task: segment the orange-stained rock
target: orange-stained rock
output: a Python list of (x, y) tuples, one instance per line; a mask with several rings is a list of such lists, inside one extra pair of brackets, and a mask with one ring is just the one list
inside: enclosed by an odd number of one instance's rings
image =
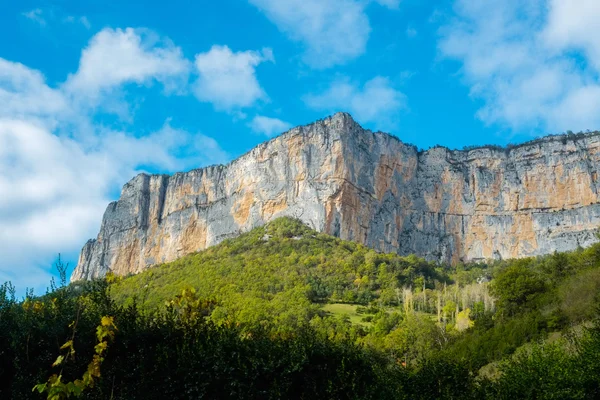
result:
[(432, 260), (451, 262), (532, 256), (589, 245), (596, 240), (594, 233), (600, 225), (598, 169), (600, 165), (600, 135), (594, 134), (549, 137), (509, 148), (484, 147), (461, 151), (438, 147), (422, 152), (390, 135), (363, 130), (348, 114), (340, 113), (309, 125), (295, 128), (257, 147), (225, 166), (213, 166), (173, 175), (139, 175), (124, 186), (120, 200), (108, 205), (97, 240), (87, 241), (71, 280), (94, 278), (111, 270), (118, 274), (137, 273), (154, 264), (169, 261), (212, 245), (281, 216), (296, 216), (314, 229), (365, 244), (378, 250), (407, 254), (414, 253)]

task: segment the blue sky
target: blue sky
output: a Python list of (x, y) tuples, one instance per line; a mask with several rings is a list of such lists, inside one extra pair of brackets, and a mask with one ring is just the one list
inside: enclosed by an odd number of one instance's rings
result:
[(44, 289), (51, 274), (50, 266), (59, 251), (74, 265), (81, 245), (97, 233), (106, 203), (117, 198), (122, 185), (139, 171), (167, 173), (226, 162), (292, 126), (308, 123), (337, 111), (348, 111), (367, 129), (387, 131), (423, 149), (439, 144), (453, 148), (479, 144), (519, 142), (544, 134), (600, 128), (600, 35), (600, 3), (595, 0), (257, 0), (85, 1), (1, 0), (0, 35), (8, 40), (0, 41), (0, 242), (0, 281), (11, 280), (22, 290), (26, 286)]

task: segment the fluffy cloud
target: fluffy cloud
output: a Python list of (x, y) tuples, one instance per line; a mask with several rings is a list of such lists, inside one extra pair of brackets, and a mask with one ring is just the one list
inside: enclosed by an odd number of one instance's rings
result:
[[(132, 83), (146, 86), (155, 82), (163, 84), (167, 92), (184, 93), (187, 89), (189, 75), (192, 70), (192, 63), (185, 58), (180, 48), (175, 46), (169, 39), (159, 37), (153, 32), (143, 29), (114, 29), (106, 28), (94, 36), (87, 47), (82, 51), (79, 67), (76, 73), (70, 75), (62, 87), (62, 91), (82, 106), (95, 107), (102, 104), (104, 110), (123, 116), (127, 115), (127, 105), (119, 100), (118, 92), (124, 85)], [(256, 75), (256, 67), (265, 62), (274, 62), (273, 51), (268, 48), (257, 51), (245, 51), (233, 52), (228, 46), (213, 46), (208, 52), (197, 54), (194, 63), (197, 79), (193, 86), (194, 95), (200, 100), (213, 103), (216, 109), (229, 111), (254, 105), (258, 100), (265, 100), (269, 98), (260, 85)]]
[(253, 132), (266, 135), (268, 137), (272, 137), (288, 130), (293, 126), (289, 123), (281, 120), (277, 118), (273, 118), (260, 115), (256, 115), (253, 119), (249, 124), (249, 125)]
[(484, 101), (484, 106), (478, 113), (478, 117), (487, 123), (498, 123), (514, 129), (530, 129), (541, 131), (583, 130), (597, 128), (600, 124), (600, 115), (597, 111), (600, 101), (600, 88), (598, 78), (600, 63), (600, 40), (590, 32), (595, 32), (600, 14), (600, 3), (593, 0), (525, 0), (492, 0), (484, 2), (473, 0), (457, 0), (454, 7), (455, 15), (451, 22), (440, 29), (439, 51), (443, 57), (460, 61), (462, 65), (461, 72), (465, 82), (471, 87), (471, 95)]
[[(263, 12), (280, 30), (288, 35), (294, 41), (302, 42), (306, 46), (305, 62), (314, 68), (325, 68), (344, 63), (363, 54), (371, 31), (369, 20), (365, 12), (368, 1), (350, 0), (250, 0), (248, 1)], [(392, 8), (397, 8), (399, 0), (376, 0), (382, 5)]]
[(167, 39), (159, 37), (149, 30), (127, 28), (126, 30), (106, 28), (94, 36), (87, 47), (83, 50), (77, 72), (69, 77), (65, 85), (66, 90), (79, 95), (84, 94), (94, 99), (100, 94), (126, 83), (133, 83), (142, 84), (153, 81), (161, 82), (170, 89), (176, 88), (186, 82), (189, 69), (189, 63), (183, 56), (181, 49), (175, 46)]
[(348, 111), (360, 122), (364, 123), (375, 122), (384, 129), (394, 129), (397, 123), (398, 112), (404, 108), (406, 104), (405, 96), (401, 92), (394, 88), (388, 78), (378, 76), (366, 82), (362, 88), (358, 85), (345, 79), (336, 81), (324, 92), (320, 94), (313, 94), (305, 96), (304, 101), (311, 108), (330, 112), (339, 110)]
[(0, 105), (0, 116), (7, 116), (25, 118), (35, 118), (35, 117), (54, 120), (56, 116), (65, 113), (68, 107), (67, 103), (62, 93), (58, 90), (48, 87), (43, 76), (40, 72), (30, 69), (19, 63), (14, 63), (0, 58)]
[(264, 49), (260, 51), (247, 51), (233, 52), (228, 46), (213, 46), (208, 52), (197, 54), (195, 64), (199, 77), (195, 85), (194, 93), (199, 100), (213, 103), (216, 108), (222, 110), (230, 110), (237, 108), (252, 106), (256, 101), (268, 98), (260, 85), (256, 76), (256, 67), (264, 62), (275, 62), (271, 49)]
[[(11, 279), (21, 292), (27, 286), (42, 290), (49, 282), (49, 266), (58, 252), (75, 254), (86, 239), (96, 234), (104, 209), (121, 185), (137, 173), (147, 170), (177, 171), (229, 161), (229, 156), (211, 137), (175, 128), (168, 119), (156, 132), (140, 136), (128, 130), (129, 115), (123, 113), (130, 105), (124, 101), (130, 84), (149, 86), (158, 82), (168, 91), (185, 92), (189, 86), (189, 78), (194, 64), (184, 57), (182, 51), (167, 39), (145, 29), (106, 29), (96, 34), (82, 51), (78, 68), (60, 84), (49, 86), (42, 73), (25, 65), (0, 58), (0, 143), (0, 282)], [(268, 99), (255, 76), (258, 64), (275, 61), (271, 50), (235, 52), (226, 47), (215, 46), (209, 52), (196, 56), (195, 68), (198, 78), (193, 87), (198, 98), (212, 102), (217, 108), (241, 114), (240, 109)], [(266, 135), (283, 126), (284, 121), (256, 118), (254, 126)], [(106, 127), (101, 121), (117, 121)], [(63, 22), (78, 22), (73, 18)], [(84, 26), (88, 20), (79, 20)]]
[(0, 118), (0, 193), (4, 193), (0, 201), (0, 241), (4, 244), (0, 249), (0, 281), (11, 280), (22, 289), (26, 286), (44, 287), (50, 281), (46, 263), (59, 251), (78, 251), (84, 239), (96, 235), (102, 214), (114, 190), (144, 168), (157, 167), (171, 172), (212, 163), (224, 162), (228, 158), (212, 138), (172, 128), (168, 123), (160, 130), (148, 136), (137, 138), (123, 132), (101, 131), (94, 138), (93, 147), (69, 138), (57, 136), (44, 127), (18, 119)]
[(193, 133), (172, 127), (168, 120), (161, 129), (148, 135), (140, 137), (135, 137), (130, 134), (119, 131), (106, 131), (101, 135), (101, 139), (96, 145), (116, 160), (122, 160), (115, 164), (121, 167), (120, 175), (124, 177), (131, 177), (141, 165), (145, 168), (155, 168), (173, 172), (180, 171), (204, 165), (224, 163), (229, 159), (229, 155), (221, 149), (218, 143), (213, 139), (200, 133)]
[(149, 168), (170, 172), (227, 161), (228, 157), (215, 140), (204, 135), (174, 128), (169, 120), (153, 134), (138, 136), (124, 130), (115, 130), (96, 123), (96, 110), (89, 107), (88, 99), (93, 98), (111, 102), (111, 93), (121, 90), (126, 83), (165, 82), (172, 77), (186, 74), (185, 62), (177, 48), (154, 41), (147, 42), (132, 29), (122, 30), (104, 30), (94, 37), (82, 54), (79, 70), (56, 88), (49, 87), (41, 73), (26, 66), (0, 58), (0, 102), (5, 105), (0, 108), (0, 224), (0, 281), (12, 280), (22, 292), (25, 286), (43, 288), (49, 283), (48, 266), (57, 252), (73, 253), (78, 251), (84, 240), (95, 235), (107, 203), (121, 185), (137, 173)]
[(585, 53), (590, 63), (600, 72), (600, 38), (595, 33), (600, 27), (600, 3), (595, 0), (552, 0), (548, 3), (550, 12), (548, 16), (547, 24), (543, 32), (543, 37), (547, 45), (558, 50), (576, 49), (581, 50)]
[[(11, 280), (22, 290), (25, 285), (41, 287), (49, 282), (47, 270), (38, 267), (60, 251), (80, 246), (81, 239), (90, 235), (98, 224), (98, 219), (106, 202), (106, 193), (110, 179), (107, 161), (98, 153), (85, 153), (75, 141), (55, 136), (43, 127), (18, 119), (0, 118), (0, 191), (3, 195), (0, 201), (0, 240), (4, 244), (0, 248), (0, 281)], [(44, 278), (38, 282), (38, 275)]]

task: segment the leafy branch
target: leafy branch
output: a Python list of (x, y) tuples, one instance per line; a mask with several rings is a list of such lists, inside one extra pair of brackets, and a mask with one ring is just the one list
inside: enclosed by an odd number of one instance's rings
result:
[[(36, 385), (32, 390), (41, 393), (47, 393), (47, 400), (61, 400), (70, 398), (71, 396), (78, 397), (82, 394), (85, 389), (93, 387), (97, 379), (101, 378), (101, 373), (100, 368), (105, 358), (104, 355), (108, 347), (108, 341), (113, 340), (117, 327), (115, 326), (113, 317), (109, 316), (102, 316), (100, 325), (96, 327), (96, 335), (98, 342), (95, 347), (95, 353), (93, 357), (81, 379), (77, 379), (72, 382), (63, 382), (62, 369), (59, 374), (55, 374), (50, 377), (47, 382)], [(51, 367), (57, 367), (62, 365), (67, 360), (74, 357), (75, 351), (73, 341), (77, 322), (75, 321), (70, 325), (73, 329), (73, 334), (70, 340), (63, 344), (60, 349), (67, 352), (63, 355), (59, 355)]]

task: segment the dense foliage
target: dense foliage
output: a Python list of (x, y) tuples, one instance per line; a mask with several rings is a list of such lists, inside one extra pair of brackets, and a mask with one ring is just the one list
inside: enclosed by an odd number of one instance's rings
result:
[[(101, 379), (85, 391), (85, 399), (128, 399), (263, 398), (392, 398), (394, 386), (386, 384), (395, 374), (378, 355), (367, 352), (349, 343), (318, 340), (307, 332), (299, 332), (293, 337), (271, 336), (259, 330), (246, 335), (233, 326), (217, 326), (204, 319), (204, 303), (186, 293), (161, 314), (142, 315), (134, 305), (125, 307), (116, 305), (107, 294), (106, 282), (95, 282), (82, 287), (64, 289), (29, 303), (26, 307), (3, 295), (0, 307), (1, 341), (0, 398), (12, 399), (43, 398), (32, 390), (35, 383), (45, 382), (52, 373), (59, 373), (65, 383), (80, 377), (92, 359), (96, 342), (95, 332), (103, 317), (109, 315), (113, 318), (116, 332), (100, 366)], [(59, 347), (71, 337), (76, 354), (55, 368), (50, 367), (61, 352)]]
[[(118, 300), (136, 297), (150, 308), (154, 308), (186, 287), (194, 287), (201, 295), (215, 298), (231, 307), (240, 304), (239, 297), (244, 297), (245, 301), (258, 302), (266, 301), (270, 304), (259, 306), (281, 308), (276, 312), (277, 316), (287, 306), (279, 307), (275, 303), (301, 295), (312, 303), (328, 301), (352, 303), (367, 305), (378, 296), (388, 303), (394, 303), (397, 299), (396, 289), (414, 284), (415, 278), (420, 277), (420, 286), (433, 287), (436, 282), (449, 282), (449, 277), (435, 265), (413, 256), (403, 257), (393, 254), (380, 254), (361, 245), (315, 232), (295, 219), (283, 218), (204, 251), (152, 269), (148, 272), (130, 277), (116, 285), (114, 294)], [(140, 288), (143, 288), (144, 294), (140, 300)], [(256, 309), (258, 304), (253, 304), (251, 308)]]
[(440, 266), (412, 256), (377, 253), (362, 246), (317, 233), (293, 219), (282, 219), (209, 249), (137, 275), (51, 288), (46, 295), (17, 300), (9, 283), (0, 287), (0, 398), (64, 398), (80, 394), (89, 399), (290, 398), (361, 398), (384, 399), (491, 398), (582, 399), (600, 397), (600, 332), (597, 307), (600, 288), (600, 245), (567, 253), (527, 259), (502, 261), (487, 265)]

